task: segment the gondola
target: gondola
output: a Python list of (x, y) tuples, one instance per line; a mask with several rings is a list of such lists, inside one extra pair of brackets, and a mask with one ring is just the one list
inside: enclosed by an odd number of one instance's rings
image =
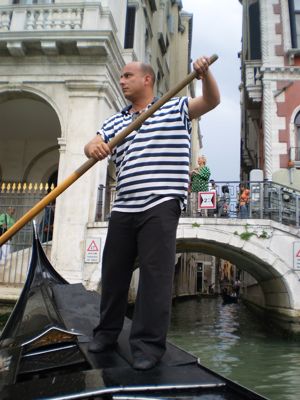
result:
[(197, 358), (170, 343), (167, 344), (167, 350), (160, 364), (148, 371), (136, 371), (131, 366), (132, 361), (128, 341), (130, 319), (126, 320), (116, 348), (98, 355), (88, 352), (88, 344), (92, 336), (92, 330), (98, 321), (100, 297), (97, 292), (86, 290), (82, 284), (70, 284), (57, 273), (47, 258), (34, 228), (32, 255), (24, 288), (4, 328), (0, 338), (0, 400), (20, 399), (25, 400), (101, 399), (110, 398), (122, 400), (127, 399), (182, 398), (242, 400), (250, 399), (256, 400), (265, 398), (203, 366)]
[(223, 287), (222, 292), (221, 290), (221, 294), (223, 301), (223, 305), (229, 304), (238, 303), (238, 299), (239, 297), (237, 293), (233, 291), (229, 290), (231, 289), (227, 287)]
[(226, 304), (231, 304), (236, 303), (234, 304), (238, 303), (238, 297), (239, 296), (230, 294), (224, 293), (222, 293), (223, 305)]

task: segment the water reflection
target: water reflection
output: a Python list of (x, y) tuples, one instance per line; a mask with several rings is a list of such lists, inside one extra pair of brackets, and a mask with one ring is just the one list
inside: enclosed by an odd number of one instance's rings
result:
[(238, 382), (267, 397), (272, 400), (298, 400), (300, 396), (300, 349), (299, 342), (284, 338), (257, 318), (242, 304), (234, 304), (222, 305), (221, 299), (204, 299), (178, 301), (173, 306), (171, 326), (169, 334), (169, 340), (199, 357), (203, 364), (229, 378)]

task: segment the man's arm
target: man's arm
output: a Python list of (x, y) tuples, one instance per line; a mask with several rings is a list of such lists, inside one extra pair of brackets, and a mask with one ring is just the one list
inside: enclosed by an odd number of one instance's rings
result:
[(102, 160), (112, 153), (111, 152), (110, 148), (107, 143), (104, 142), (101, 136), (102, 135), (96, 135), (92, 140), (85, 145), (84, 149), (85, 155), (89, 158), (93, 158), (97, 160)]
[(202, 80), (202, 95), (195, 98), (191, 98), (188, 103), (189, 111), (189, 115), (190, 119), (198, 118), (202, 115), (206, 113), (216, 107), (220, 102), (220, 95), (219, 91), (218, 86), (212, 74), (209, 70), (209, 65), (207, 57), (201, 57), (194, 62), (193, 65), (194, 70), (198, 73), (198, 78)]

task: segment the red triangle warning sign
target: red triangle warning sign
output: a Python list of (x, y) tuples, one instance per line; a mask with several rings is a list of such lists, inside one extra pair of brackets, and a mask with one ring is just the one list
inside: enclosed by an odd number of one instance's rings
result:
[(300, 257), (300, 249), (299, 249), (296, 254), (296, 257)]
[(94, 240), (93, 239), (87, 249), (87, 251), (99, 251), (98, 247)]

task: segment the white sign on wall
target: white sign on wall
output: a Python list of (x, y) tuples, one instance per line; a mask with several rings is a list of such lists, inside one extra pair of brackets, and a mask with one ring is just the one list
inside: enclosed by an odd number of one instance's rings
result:
[(206, 192), (198, 192), (198, 210), (203, 209), (215, 209), (216, 207), (216, 191), (208, 191)]
[(293, 249), (294, 269), (300, 270), (300, 241), (298, 241), (293, 243)]
[(101, 239), (99, 238), (87, 238), (85, 242), (85, 263), (98, 263), (100, 260), (100, 249)]

